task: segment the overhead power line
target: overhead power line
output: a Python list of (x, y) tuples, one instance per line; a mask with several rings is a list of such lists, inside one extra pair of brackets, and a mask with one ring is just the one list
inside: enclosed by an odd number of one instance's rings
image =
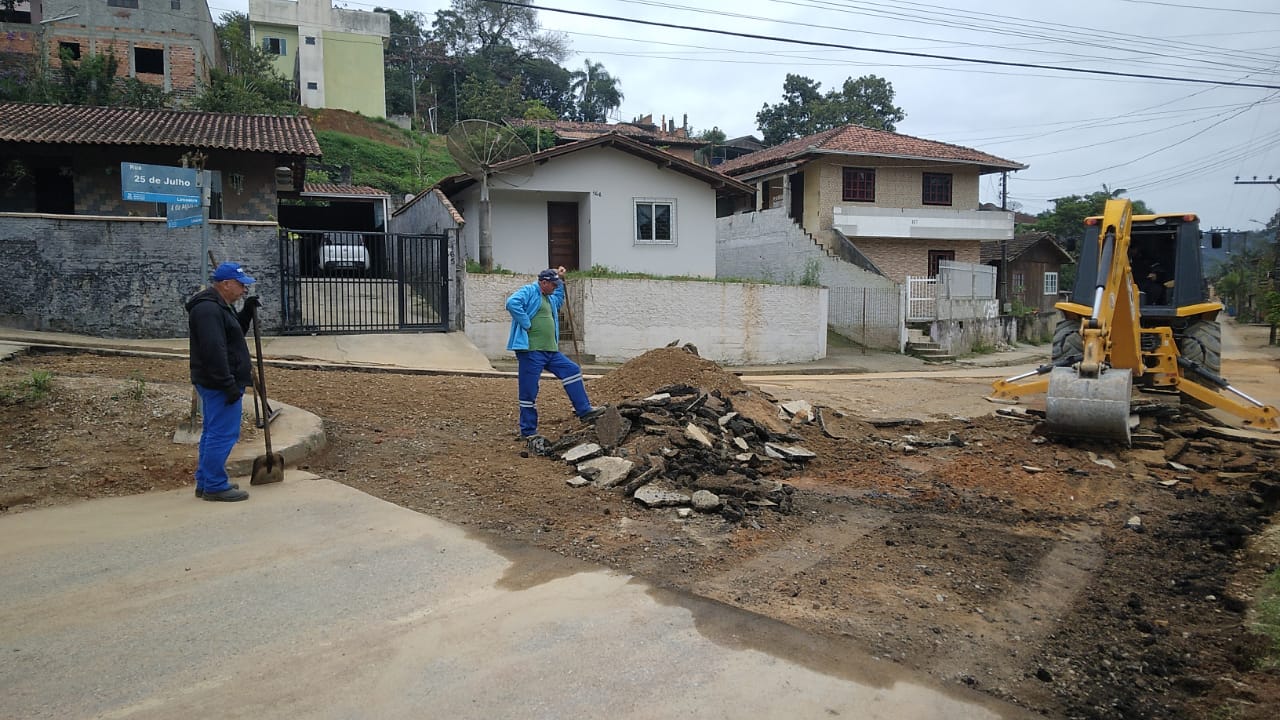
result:
[(815, 47), (825, 47), (883, 54), (990, 65), (1047, 70), (1061, 72), (1203, 84), (1223, 86), (1280, 90), (1280, 85), (1272, 84), (1226, 81), (1091, 69), (970, 58), (937, 54), (885, 49), (789, 38), (691, 26), (573, 10), (521, 4), (507, 0), (488, 0), (497, 4), (626, 23), (705, 33)]

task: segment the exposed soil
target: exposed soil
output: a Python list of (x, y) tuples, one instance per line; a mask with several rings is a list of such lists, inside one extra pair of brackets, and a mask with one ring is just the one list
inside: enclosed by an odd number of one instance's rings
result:
[[(559, 460), (532, 453), (515, 436), (515, 380), (274, 368), (268, 372), (274, 397), (323, 416), (330, 447), (303, 468), (396, 503), (475, 529), (616, 568), (663, 586), (693, 592), (865, 648), (876, 655), (997, 696), (1054, 718), (1271, 718), (1280, 704), (1280, 673), (1255, 668), (1267, 644), (1248, 630), (1251, 594), (1278, 558), (1250, 551), (1249, 541), (1270, 521), (1280, 501), (1280, 443), (1231, 440), (1205, 432), (1206, 423), (1164, 399), (1143, 406), (1143, 446), (1136, 449), (1040, 437), (1033, 421), (1002, 417), (980, 401), (985, 384), (923, 379), (853, 385), (829, 379), (802, 394), (820, 408), (821, 423), (782, 421), (775, 403), (799, 393), (771, 384), (772, 396), (675, 347), (649, 353), (588, 384), (593, 402), (614, 404), (635, 425), (617, 452), (641, 462), (661, 450), (687, 453), (691, 443), (654, 424), (691, 406), (667, 404), (654, 413), (638, 400), (667, 385), (688, 385), (717, 409), (699, 421), (715, 425), (715, 413), (740, 412), (778, 441), (817, 453), (811, 461), (758, 458), (724, 472), (748, 471), (786, 496), (787, 502), (739, 502), (736, 513), (696, 513), (682, 520), (674, 508), (643, 508), (618, 488), (568, 487), (575, 470)], [(0, 363), (0, 514), (90, 498), (190, 486), (194, 449), (167, 440), (189, 409), (185, 361), (46, 353)], [(547, 381), (539, 401), (544, 435), (590, 437), (593, 429), (576, 421), (556, 381)], [(925, 408), (945, 393), (945, 413), (915, 412), (927, 422), (887, 426), (872, 408)], [(51, 390), (41, 400), (22, 384), (36, 371), (52, 372)], [(955, 396), (970, 392), (975, 402), (958, 403)], [(259, 441), (250, 426), (243, 442)]]
[(357, 113), (338, 109), (307, 110), (307, 112), (314, 130), (328, 130), (373, 140), (400, 147), (412, 147), (413, 143), (399, 130), (383, 123), (373, 122)]

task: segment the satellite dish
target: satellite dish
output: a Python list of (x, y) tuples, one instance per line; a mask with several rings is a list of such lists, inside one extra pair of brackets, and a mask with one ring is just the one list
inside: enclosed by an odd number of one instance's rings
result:
[(480, 182), (479, 261), (485, 271), (493, 268), (493, 249), (490, 216), (489, 187), (494, 183), (515, 188), (529, 179), (533, 171), (533, 164), (513, 161), (530, 154), (529, 148), (511, 127), (477, 119), (467, 119), (455, 124), (446, 135), (446, 146), (451, 156), (462, 170)]

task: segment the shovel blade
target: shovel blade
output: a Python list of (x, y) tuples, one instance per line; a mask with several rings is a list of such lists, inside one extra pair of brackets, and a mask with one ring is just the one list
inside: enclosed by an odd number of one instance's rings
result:
[(282, 453), (272, 453), (255, 458), (252, 468), (250, 485), (261, 485), (281, 482), (284, 478), (284, 459)]

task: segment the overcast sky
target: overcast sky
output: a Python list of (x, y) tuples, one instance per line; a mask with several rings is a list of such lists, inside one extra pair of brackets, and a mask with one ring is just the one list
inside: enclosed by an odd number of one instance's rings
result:
[[(1280, 184), (1237, 185), (1235, 179), (1280, 177), (1280, 4), (1273, 0), (939, 0), (928, 2), (834, 0), (535, 0), (544, 28), (566, 33), (574, 54), (563, 64), (574, 70), (591, 58), (619, 78), (625, 98), (618, 117), (626, 121), (645, 114), (687, 121), (695, 132), (715, 126), (733, 136), (759, 133), (754, 117), (764, 103), (779, 103), (786, 73), (805, 75), (821, 83), (823, 91), (838, 87), (846, 78), (874, 74), (890, 80), (906, 119), (896, 126), (899, 133), (970, 147), (1031, 166), (1009, 176), (1009, 200), (1032, 214), (1048, 208), (1051, 198), (1121, 187), (1159, 212), (1197, 212), (1204, 227), (1257, 229), (1280, 208)], [(864, 48), (857, 51), (664, 28), (551, 12), (551, 7), (669, 24)], [(1198, 82), (1120, 77), (887, 54), (869, 49), (1208, 81)], [(380, 6), (434, 15), (448, 0), (393, 0)], [(215, 18), (227, 10), (245, 11), (247, 0), (210, 0)], [(998, 174), (984, 178), (981, 200), (999, 203)], [(338, 2), (343, 8), (372, 9), (374, 3)], [(1253, 83), (1268, 87), (1232, 87), (1219, 83)]]

